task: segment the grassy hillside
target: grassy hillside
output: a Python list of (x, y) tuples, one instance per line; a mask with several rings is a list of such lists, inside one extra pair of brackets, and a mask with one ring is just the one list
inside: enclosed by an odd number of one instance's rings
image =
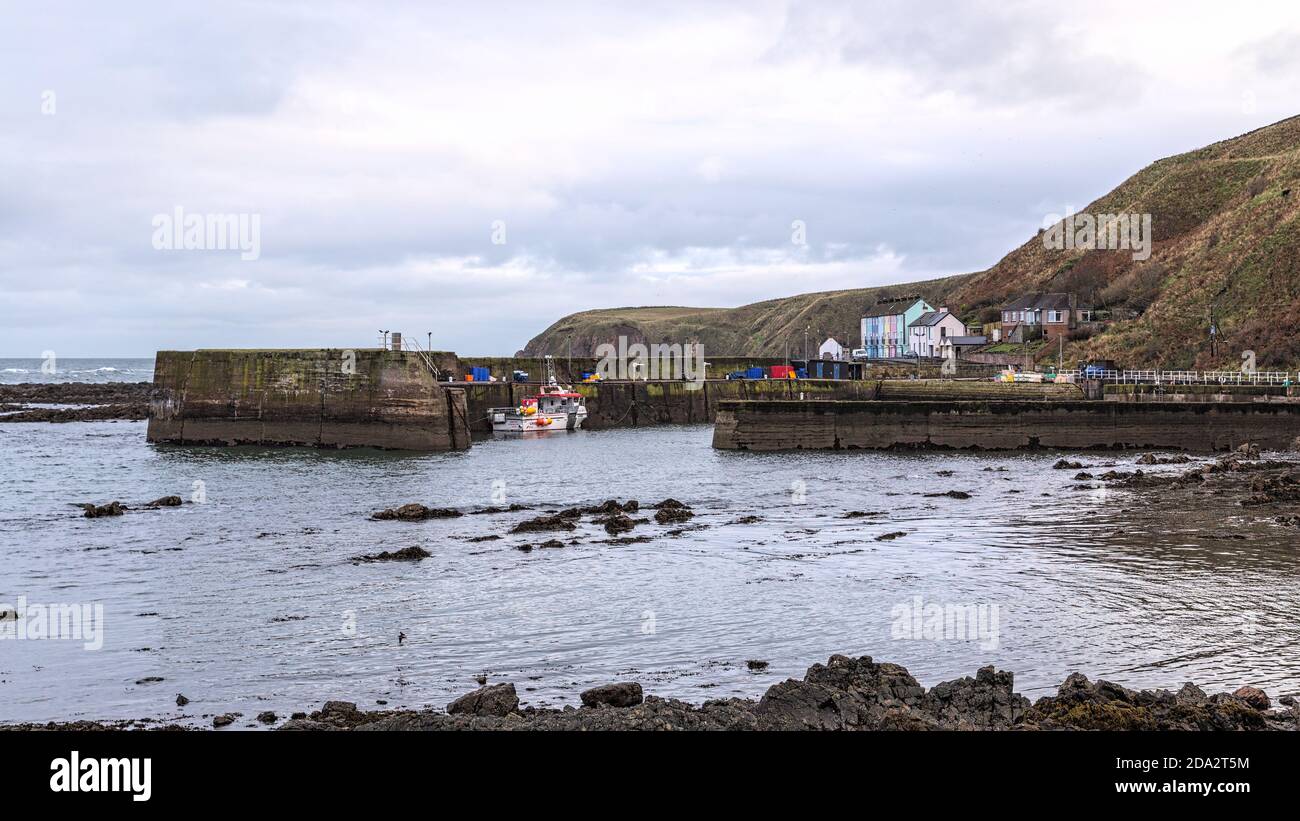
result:
[[(622, 334), (639, 341), (699, 341), (716, 354), (781, 355), (786, 344), (798, 351), (806, 325), (821, 333), (855, 331), (863, 309), (884, 294), (919, 293), (934, 305), (944, 303), (968, 320), (992, 317), (1001, 302), (1030, 291), (1078, 292), (1080, 305), (1106, 310), (1111, 318), (1100, 333), (1071, 342), (1066, 357), (1103, 356), (1133, 367), (1237, 367), (1243, 350), (1253, 350), (1260, 368), (1300, 367), (1300, 222), (1300, 116), (1228, 140), (1153, 163), (1083, 210), (1088, 213), (1151, 213), (1155, 243), (1149, 260), (1135, 262), (1130, 251), (1049, 251), (1036, 235), (985, 272), (880, 288), (806, 294), (729, 309), (637, 308), (582, 312), (562, 319), (527, 344), (527, 354), (562, 353), (571, 339), (575, 356)], [(1217, 350), (1212, 354), (1208, 335), (1211, 315), (1219, 327)]]
[(860, 320), (863, 308), (885, 294), (919, 293), (933, 303), (951, 294), (966, 277), (953, 277), (904, 285), (810, 293), (732, 308), (638, 307), (585, 311), (564, 317), (527, 343), (521, 355), (566, 354), (571, 344), (573, 355), (592, 356), (596, 346), (624, 335), (632, 342), (701, 342), (707, 354), (717, 356), (783, 356), (788, 344), (791, 357), (801, 355), (806, 327), (812, 326), (807, 338), (813, 351), (829, 334), (846, 343), (858, 344)]

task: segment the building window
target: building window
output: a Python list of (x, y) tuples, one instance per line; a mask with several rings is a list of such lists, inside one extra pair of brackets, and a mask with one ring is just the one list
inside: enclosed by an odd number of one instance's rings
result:
[(1064, 322), (1063, 312), (1059, 311), (1048, 311), (1047, 322), (1052, 323), (1059, 323)]

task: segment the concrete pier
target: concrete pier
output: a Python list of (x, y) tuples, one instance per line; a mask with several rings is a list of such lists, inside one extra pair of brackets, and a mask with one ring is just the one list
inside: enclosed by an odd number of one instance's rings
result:
[(1300, 405), (1275, 403), (1036, 401), (724, 401), (718, 407), (713, 440), (714, 448), (740, 450), (943, 448), (999, 450), (1038, 447), (1068, 449), (1117, 448), (1223, 451), (1251, 441), (1266, 449), (1289, 449), (1300, 434)]
[(374, 349), (309, 349), (301, 350), (224, 350), (162, 351), (157, 354), (147, 436), (149, 442), (184, 444), (239, 444), (294, 445), (330, 448), (363, 447), (440, 451), (469, 448), (470, 438), (464, 392), (439, 385), (417, 353)]

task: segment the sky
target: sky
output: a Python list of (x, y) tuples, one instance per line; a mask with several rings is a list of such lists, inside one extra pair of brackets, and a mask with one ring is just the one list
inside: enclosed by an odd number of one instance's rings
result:
[[(661, 3), (199, 2), (0, 2), (0, 356), (132, 356), (203, 347), (347, 347), (376, 345), (382, 328), (466, 355), (510, 355), (559, 317), (576, 310), (633, 305), (733, 306), (796, 293), (904, 282), (984, 269), (1034, 234), (1047, 215), (1082, 207), (1154, 160), (1300, 114), (1300, 5), (1293, 2), (837, 2), (829, 0)], [(218, 230), (228, 216), (248, 229), (223, 246)]]

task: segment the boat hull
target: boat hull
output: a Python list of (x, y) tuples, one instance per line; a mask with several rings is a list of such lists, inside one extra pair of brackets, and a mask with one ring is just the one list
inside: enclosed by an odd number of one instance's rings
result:
[(581, 412), (565, 414), (540, 414), (523, 415), (512, 413), (492, 412), (492, 428), (494, 432), (509, 433), (545, 433), (555, 431), (579, 430), (587, 415), (584, 408)]

